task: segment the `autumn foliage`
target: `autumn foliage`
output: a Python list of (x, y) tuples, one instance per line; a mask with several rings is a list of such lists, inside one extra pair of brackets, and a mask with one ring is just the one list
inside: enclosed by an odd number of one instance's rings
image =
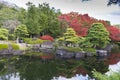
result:
[(118, 27), (112, 26), (110, 26), (107, 28), (110, 34), (110, 38), (115, 41), (120, 41), (120, 29), (116, 28)]
[(62, 23), (63, 22), (67, 24), (66, 27), (63, 23), (63, 25), (61, 24), (61, 27), (63, 27), (63, 26), (67, 28), (68, 26), (74, 29), (77, 35), (80, 36), (84, 36), (82, 37), (87, 36), (88, 32), (88, 30), (91, 26), (93, 23), (101, 23), (106, 27), (110, 34), (110, 36), (109, 36), (112, 40), (116, 41), (120, 41), (120, 29), (116, 28), (115, 26), (111, 26), (109, 21), (94, 19), (96, 18), (91, 17), (87, 14), (79, 14), (75, 12), (70, 12), (72, 13), (63, 14), (58, 17), (59, 21)]
[(41, 36), (40, 39), (45, 40), (54, 41), (53, 37), (52, 37), (49, 35), (43, 35), (45, 36)]

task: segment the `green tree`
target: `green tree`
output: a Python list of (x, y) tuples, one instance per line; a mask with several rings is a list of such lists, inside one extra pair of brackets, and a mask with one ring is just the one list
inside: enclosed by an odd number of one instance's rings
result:
[(14, 32), (16, 37), (17, 37), (17, 41), (20, 39), (18, 38), (22, 38), (28, 35), (28, 33), (26, 25), (21, 25), (17, 27)]
[(31, 33), (29, 34), (33, 36), (41, 34), (39, 35), (51, 35), (53, 37), (58, 37), (56, 36), (60, 35), (61, 31), (60, 27), (58, 26), (60, 26), (60, 22), (59, 22), (57, 17), (60, 13), (60, 11), (58, 10), (53, 9), (55, 8), (51, 8), (50, 9), (49, 4), (45, 3), (41, 4), (40, 3), (38, 7), (37, 7), (33, 4), (30, 2), (27, 3), (28, 9), (26, 16), (25, 23), (27, 26), (28, 28), (28, 32)]
[[(60, 12), (60, 10), (56, 10), (55, 8), (51, 8), (50, 9), (49, 4), (45, 3), (42, 4), (39, 4), (39, 14), (43, 14), (46, 15), (46, 24), (43, 28), (42, 26), (43, 30), (42, 28), (42, 33), (46, 34), (44, 35), (48, 34), (54, 37), (58, 37), (56, 36), (60, 35), (61, 31), (60, 26), (60, 22), (58, 20), (58, 15), (62, 14)], [(40, 22), (41, 22), (41, 21), (40, 20)]]
[(61, 37), (60, 36), (59, 41), (65, 42), (66, 46), (69, 44), (75, 44), (79, 43), (79, 39), (80, 39), (76, 34), (76, 32), (72, 29), (74, 28), (67, 28), (66, 32), (64, 33), (63, 37)]
[(7, 40), (8, 38), (8, 30), (3, 28), (0, 28), (0, 40)]
[(29, 35), (33, 37), (34, 36), (39, 34), (40, 32), (40, 26), (38, 21), (39, 19), (38, 11), (37, 7), (30, 2), (28, 2), (27, 5), (28, 6), (28, 10), (26, 16), (25, 23), (27, 27), (28, 31), (28, 33), (31, 34)]
[(9, 20), (17, 19), (17, 10), (13, 9), (14, 8), (5, 7), (1, 9), (0, 12), (0, 21)]
[(109, 37), (109, 33), (102, 23), (93, 23), (92, 27), (88, 30), (88, 32), (87, 39), (92, 43), (94, 48), (98, 48), (96, 47), (102, 48), (106, 47), (106, 46), (109, 42), (110, 41)]
[(22, 21), (20, 22), (24, 24), (25, 22), (27, 12), (24, 8), (20, 8), (18, 11), (17, 16), (18, 14), (17, 19), (20, 21)]

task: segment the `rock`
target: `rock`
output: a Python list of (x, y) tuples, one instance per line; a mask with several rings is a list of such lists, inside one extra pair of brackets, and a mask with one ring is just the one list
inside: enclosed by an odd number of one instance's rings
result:
[(107, 56), (108, 55), (106, 50), (97, 50), (97, 56), (102, 57), (103, 56)]
[(54, 50), (51, 48), (40, 48), (40, 50), (41, 52), (51, 54), (49, 53), (54, 53)]
[(86, 52), (86, 56), (89, 57), (91, 57), (95, 54), (92, 52)]
[(0, 50), (0, 55), (5, 55), (10, 54), (8, 50), (6, 49), (2, 49), (4, 50)]
[(78, 59), (85, 57), (85, 52), (76, 52), (75, 54), (75, 58)]
[(41, 44), (41, 47), (44, 48), (53, 48), (54, 46), (53, 47), (53, 42), (45, 42)]
[(70, 52), (63, 49), (60, 49), (56, 51), (58, 57), (67, 59), (75, 57), (75, 53), (74, 52)]
[(24, 54), (24, 51), (22, 50), (13, 50), (12, 53), (13, 51), (13, 55), (20, 55)]

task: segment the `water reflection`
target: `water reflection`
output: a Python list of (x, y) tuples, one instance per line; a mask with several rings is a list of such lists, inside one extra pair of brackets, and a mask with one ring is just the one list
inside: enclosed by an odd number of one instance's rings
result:
[[(15, 61), (9, 61), (9, 63), (4, 65), (4, 66), (0, 72), (0, 80), (50, 80), (53, 76), (56, 76), (56, 66), (55, 66), (56, 64), (52, 62), (45, 64), (44, 65), (41, 61), (40, 63), (40, 60), (31, 60), (27, 59), (29, 60), (26, 59), (26, 60), (23, 58), (19, 59), (21, 60)], [(15, 67), (12, 67), (13, 66)], [(14, 76), (14, 79), (13, 78)]]
[[(108, 70), (108, 64), (105, 63), (110, 61), (104, 60), (106, 59), (102, 60), (98, 60), (98, 59), (94, 57), (92, 58), (90, 57), (79, 60), (72, 60), (74, 59), (68, 60), (57, 60), (59, 59), (48, 61), (50, 62), (44, 63), (40, 60), (42, 59), (36, 58), (32, 58), (26, 57), (20, 56), (22, 57), (18, 57), (9, 59), (4, 58), (0, 59), (0, 80), (49, 80), (53, 79), (54, 75), (55, 76), (59, 78), (61, 78), (61, 77), (58, 76), (63, 76), (62, 78), (63, 78), (66, 80), (81, 80), (83, 75), (84, 75), (83, 77), (85, 78), (84, 76), (89, 76), (86, 74), (92, 75), (91, 72), (93, 69), (94, 68), (98, 71), (102, 72), (103, 73), (107, 72)], [(76, 76), (75, 75), (78, 74), (82, 74), (82, 75)], [(57, 79), (59, 80), (63, 80), (64, 79)], [(112, 58), (107, 58), (110, 59), (114, 59)], [(118, 58), (117, 59), (118, 61)], [(73, 76), (75, 77), (72, 77)], [(81, 76), (81, 79), (80, 78)]]

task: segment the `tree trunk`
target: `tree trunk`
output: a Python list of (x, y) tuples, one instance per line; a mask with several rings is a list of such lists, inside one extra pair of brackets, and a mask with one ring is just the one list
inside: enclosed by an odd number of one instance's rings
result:
[(16, 42), (18, 45), (19, 41), (19, 37), (17, 37)]

